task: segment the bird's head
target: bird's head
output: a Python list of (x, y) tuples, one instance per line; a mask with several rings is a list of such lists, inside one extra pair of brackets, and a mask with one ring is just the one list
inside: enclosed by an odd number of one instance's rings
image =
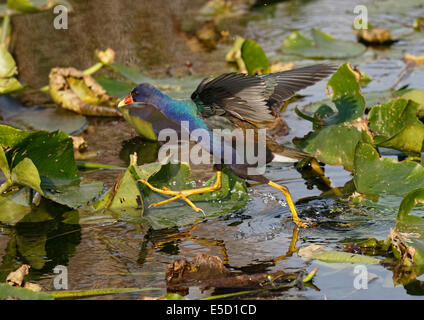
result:
[(129, 104), (138, 102), (143, 103), (150, 103), (152, 98), (159, 91), (152, 85), (147, 83), (144, 83), (137, 85), (130, 93), (119, 102), (118, 107), (121, 107)]

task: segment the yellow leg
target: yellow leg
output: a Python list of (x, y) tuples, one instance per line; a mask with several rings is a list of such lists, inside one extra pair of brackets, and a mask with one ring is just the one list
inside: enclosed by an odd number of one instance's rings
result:
[(222, 185), (222, 172), (218, 171), (216, 174), (216, 181), (212, 186), (208, 187), (204, 187), (196, 189), (192, 189), (176, 191), (171, 190), (166, 187), (162, 187), (162, 189), (157, 188), (151, 185), (148, 181), (144, 180), (138, 180), (142, 183), (149, 187), (152, 191), (160, 193), (169, 195), (173, 195), (174, 197), (167, 199), (163, 201), (152, 204), (148, 207), (156, 207), (163, 204), (168, 203), (181, 198), (187, 202), (196, 212), (200, 212), (205, 215), (204, 211), (196, 206), (192, 201), (187, 198), (192, 195), (205, 193), (212, 192), (216, 191), (220, 189)]
[(308, 225), (302, 222), (298, 215), (294, 204), (289, 191), (287, 187), (278, 184), (272, 181), (271, 181), (267, 184), (269, 185), (275, 188), (276, 188), (282, 192), (286, 198), (288, 204), (292, 215), (293, 220), (299, 227), (306, 228), (308, 227)]

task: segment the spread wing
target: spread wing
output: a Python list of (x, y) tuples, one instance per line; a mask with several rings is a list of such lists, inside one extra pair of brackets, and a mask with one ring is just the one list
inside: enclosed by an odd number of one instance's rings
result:
[(267, 84), (268, 90), (272, 92), (268, 99), (268, 105), (271, 107), (275, 105), (280, 106), (287, 100), (290, 98), (298, 91), (312, 85), (333, 73), (337, 68), (336, 66), (320, 64), (309, 66), (295, 69), (271, 74), (265, 74), (258, 77), (262, 78)]
[(337, 67), (324, 64), (310, 66), (282, 72), (262, 75), (258, 76), (235, 73), (230, 73), (224, 74), (214, 79), (207, 78), (202, 81), (194, 92), (191, 97), (194, 102), (198, 105), (203, 117), (208, 117), (214, 115), (221, 115), (228, 113), (242, 120), (257, 122), (270, 122), (274, 121), (274, 117), (271, 112), (271, 107), (282, 105), (284, 101), (290, 98), (298, 91), (309, 86), (326, 77), (335, 71)]
[(267, 89), (266, 82), (262, 79), (256, 76), (234, 73), (226, 73), (214, 79), (204, 79), (199, 85), (191, 97), (194, 102), (199, 106), (203, 116), (208, 117), (214, 115), (221, 115), (227, 112), (236, 117), (242, 120), (249, 120), (257, 122), (272, 122), (274, 119), (267, 105)]

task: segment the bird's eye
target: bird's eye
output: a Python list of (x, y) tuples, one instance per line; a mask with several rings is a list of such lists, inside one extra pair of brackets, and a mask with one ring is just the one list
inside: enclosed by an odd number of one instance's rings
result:
[(137, 96), (138, 94), (139, 96), (139, 93), (136, 89), (135, 92), (134, 90), (132, 94)]

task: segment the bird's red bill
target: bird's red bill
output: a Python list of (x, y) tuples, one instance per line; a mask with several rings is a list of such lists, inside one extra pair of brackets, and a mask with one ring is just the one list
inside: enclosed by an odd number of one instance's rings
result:
[(123, 104), (125, 104), (126, 105), (134, 102), (131, 93), (129, 94), (122, 100)]

